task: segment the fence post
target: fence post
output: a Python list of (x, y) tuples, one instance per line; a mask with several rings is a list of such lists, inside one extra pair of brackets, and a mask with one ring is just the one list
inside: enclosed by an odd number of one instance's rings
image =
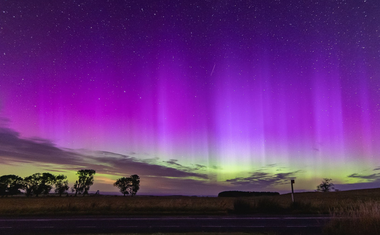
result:
[(291, 192), (292, 199), (292, 203), (294, 203), (295, 202), (294, 197), (294, 192), (293, 185), (295, 182), (295, 180), (291, 180), (291, 188), (292, 194)]

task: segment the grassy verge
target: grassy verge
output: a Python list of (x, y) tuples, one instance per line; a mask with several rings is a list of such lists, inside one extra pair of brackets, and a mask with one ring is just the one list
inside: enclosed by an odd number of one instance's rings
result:
[(380, 202), (374, 201), (368, 201), (350, 205), (346, 207), (335, 208), (332, 212), (332, 216), (333, 218), (329, 224), (325, 228), (325, 234), (338, 235), (357, 235), (380, 234)]
[(280, 203), (279, 201), (272, 198), (263, 198), (252, 202), (242, 199), (238, 199), (234, 201), (234, 209), (229, 213), (242, 214), (319, 214), (325, 212), (318, 209), (320, 208), (314, 207), (310, 202), (304, 203), (306, 202), (297, 202), (293, 203), (289, 202), (285, 205)]
[(291, 198), (290, 194), (270, 197), (244, 198), (239, 198), (234, 201), (234, 208), (233, 212), (242, 213), (255, 214), (314, 214), (329, 215), (343, 211), (348, 211), (355, 210), (363, 206), (363, 203), (367, 202), (376, 203), (380, 203), (380, 189), (368, 189), (364, 190), (359, 190), (323, 193), (314, 192), (306, 193), (299, 193), (295, 194), (296, 203), (291, 203)]

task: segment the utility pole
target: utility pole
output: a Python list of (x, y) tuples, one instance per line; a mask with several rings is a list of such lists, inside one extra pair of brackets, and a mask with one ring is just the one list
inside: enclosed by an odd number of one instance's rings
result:
[(295, 182), (295, 180), (291, 180), (291, 188), (292, 194), (291, 192), (292, 199), (292, 203), (294, 203), (295, 202), (294, 197), (294, 192), (293, 185)]

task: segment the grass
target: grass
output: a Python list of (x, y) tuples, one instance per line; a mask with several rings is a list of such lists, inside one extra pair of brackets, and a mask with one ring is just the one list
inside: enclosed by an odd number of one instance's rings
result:
[(362, 202), (358, 202), (347, 207), (346, 206), (342, 207), (334, 208), (331, 214), (333, 218), (330, 222), (325, 228), (325, 234), (338, 235), (355, 235), (380, 234), (380, 201), (364, 201)]
[[(133, 197), (111, 196), (63, 197), (52, 196), (27, 198), (22, 196), (16, 197), (0, 198), (0, 216), (8, 217), (13, 216), (34, 216), (45, 215), (54, 216), (67, 215), (75, 216), (80, 215), (125, 216), (148, 215), (173, 216), (180, 215), (217, 215), (240, 214), (266, 215), (291, 214), (295, 215), (310, 214), (330, 215), (333, 219), (324, 227), (324, 234), (331, 235), (343, 235), (380, 234), (380, 189), (369, 189), (365, 190), (359, 190), (324, 193), (313, 192), (309, 193), (295, 193), (295, 203), (291, 203), (291, 194), (276, 196), (267, 196), (247, 198), (188, 197), (159, 197), (139, 196)], [(248, 233), (223, 233), (223, 235), (237, 234), (243, 235)], [(203, 233), (186, 233), (190, 235), (203, 235)], [(268, 233), (249, 233), (253, 235), (262, 235)]]
[(0, 216), (51, 215), (164, 215), (216, 215), (239, 214), (321, 214), (327, 215), (331, 214), (337, 217), (346, 213), (349, 217), (355, 212), (365, 210), (361, 208), (368, 203), (375, 205), (380, 202), (380, 189), (370, 189), (366, 190), (344, 191), (339, 192), (323, 193), (312, 192), (310, 193), (296, 193), (295, 196), (296, 203), (291, 203), (291, 196), (288, 194), (277, 196), (267, 196), (247, 198), (228, 198), (206, 197), (151, 197), (147, 196), (125, 197), (119, 196), (55, 197), (35, 197), (31, 198), (19, 197), (0, 198)]
[(368, 189), (364, 190), (358, 190), (322, 193), (318, 192), (298, 193), (295, 194), (295, 203), (291, 203), (291, 195), (287, 194), (278, 196), (273, 196), (250, 198), (239, 198), (234, 201), (234, 211), (238, 213), (263, 214), (321, 214), (328, 215), (337, 210), (348, 210), (355, 206), (358, 207), (364, 202), (371, 201), (380, 202), (380, 189)]
[(4, 198), (0, 198), (0, 215), (14, 216), (23, 215), (138, 215), (142, 214), (160, 215), (195, 214), (226, 214), (227, 210), (232, 208), (233, 199), (217, 198), (183, 197), (130, 197), (108, 196), (100, 196), (98, 197), (40, 197), (28, 198), (24, 197)]

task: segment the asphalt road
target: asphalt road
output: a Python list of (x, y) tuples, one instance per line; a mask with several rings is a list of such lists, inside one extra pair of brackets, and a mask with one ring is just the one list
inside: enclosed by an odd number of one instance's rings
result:
[(112, 233), (140, 233), (173, 232), (266, 232), (273, 231), (279, 234), (321, 234), (323, 225), (330, 220), (328, 217), (154, 217), (146, 218), (96, 217), (69, 217), (65, 218), (16, 218), (0, 219), (0, 235), (27, 234), (49, 234)]

